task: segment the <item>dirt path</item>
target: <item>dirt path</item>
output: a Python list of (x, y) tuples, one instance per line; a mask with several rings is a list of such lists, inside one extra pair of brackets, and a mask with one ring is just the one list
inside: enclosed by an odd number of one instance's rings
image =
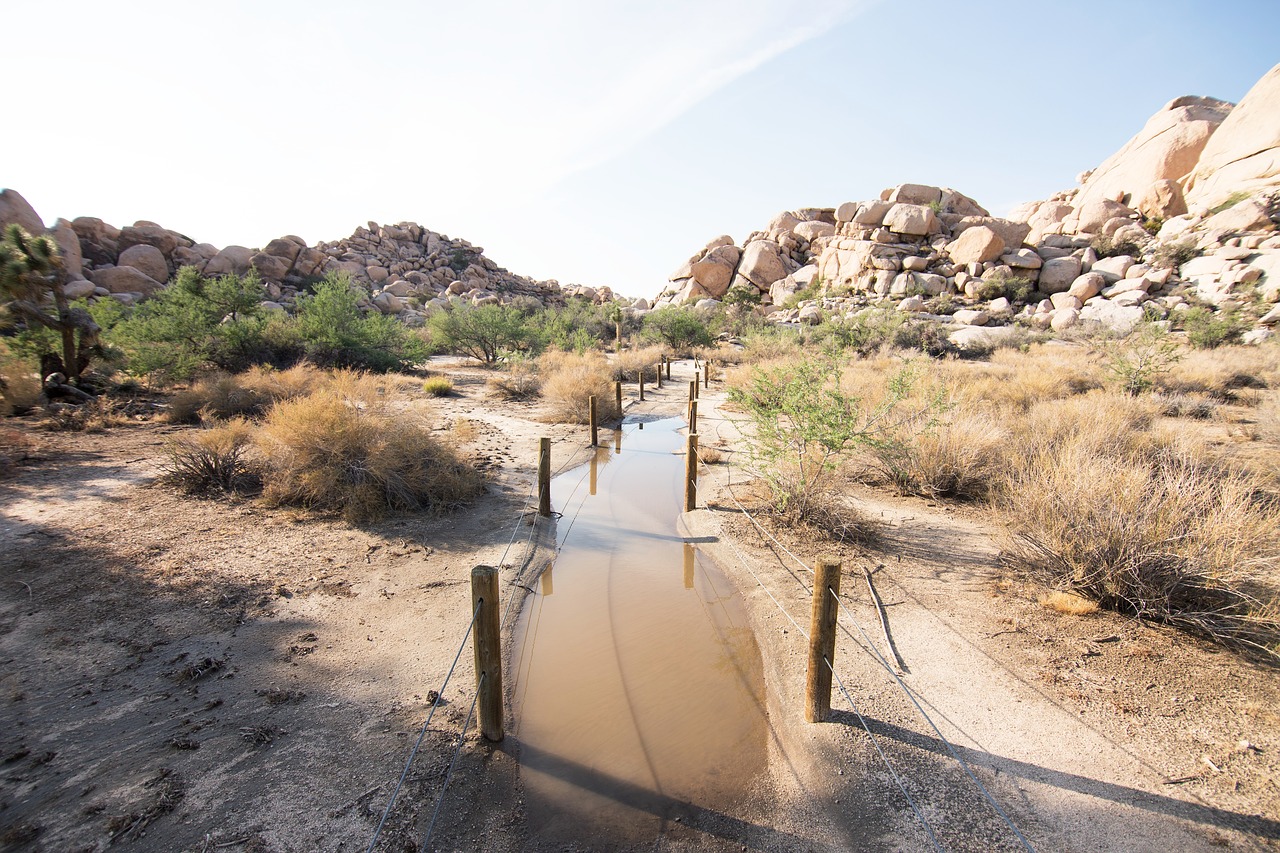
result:
[[(473, 565), (502, 563), (509, 593), (536, 571), (549, 530), (523, 526), (540, 435), (552, 436), (555, 468), (584, 458), (585, 430), (541, 423), (538, 407), (488, 400), (482, 371), (449, 368), (462, 395), (430, 404), (433, 417), (476, 421), (474, 449), (488, 464), (492, 483), (471, 512), (447, 518), (403, 518), (360, 528), (255, 505), (184, 499), (149, 485), (174, 427), (140, 424), (99, 434), (35, 433), (42, 457), (0, 482), (0, 850), (303, 851), (365, 849), (470, 618), (468, 576)], [(875, 577), (911, 685), (932, 717), (1032, 843), (1044, 850), (1240, 848), (1273, 844), (1280, 814), (1277, 675), (1174, 633), (1109, 616), (1065, 618), (1036, 606), (1033, 591), (999, 575), (987, 524), (937, 507), (865, 494), (894, 526), (882, 551), (845, 551), (847, 606), (878, 643), (859, 570), (886, 564)], [(928, 849), (928, 842), (857, 719), (839, 697), (835, 722), (811, 727), (798, 721), (805, 646), (747, 566), (802, 625), (809, 608), (802, 573), (737, 510), (725, 489), (744, 474), (719, 464), (700, 487), (712, 507), (685, 516), (691, 534), (742, 589), (762, 649), (771, 730), (768, 774), (748, 794), (748, 818), (669, 828), (653, 850)], [(862, 643), (842, 637), (836, 661), (877, 740), (947, 849), (1016, 849), (1006, 827)], [(437, 830), (436, 849), (523, 850), (527, 816), (511, 754), (478, 744), (473, 728), (462, 749)], [(430, 819), (474, 686), (466, 649), (384, 831), (379, 849), (415, 849)], [(683, 414), (689, 367), (680, 365), (675, 382), (632, 411), (655, 415)], [(730, 449), (738, 443), (712, 391), (699, 415)], [(808, 562), (820, 546), (787, 538), (787, 547)]]

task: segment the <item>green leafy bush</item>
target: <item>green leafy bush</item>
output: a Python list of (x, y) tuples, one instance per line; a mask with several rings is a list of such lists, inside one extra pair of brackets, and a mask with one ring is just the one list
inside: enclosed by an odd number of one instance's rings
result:
[(644, 337), (665, 344), (668, 349), (679, 356), (687, 356), (693, 348), (710, 346), (715, 342), (716, 333), (713, 327), (713, 318), (691, 307), (666, 307), (645, 314), (641, 331)]
[(411, 369), (427, 356), (427, 348), (424, 340), (393, 318), (376, 312), (364, 313), (359, 304), (363, 292), (353, 286), (346, 274), (329, 274), (317, 286), (313, 296), (300, 296), (297, 302), (297, 329), (307, 359), (320, 366), (343, 367), (381, 372)]
[(1117, 382), (1121, 390), (1134, 397), (1150, 390), (1158, 378), (1163, 375), (1182, 358), (1179, 344), (1162, 326), (1152, 323), (1143, 323), (1126, 338), (1112, 343), (1106, 350), (1105, 369)]
[(514, 352), (527, 352), (535, 348), (537, 341), (536, 332), (522, 311), (512, 306), (486, 305), (477, 307), (469, 306), (456, 306), (433, 314), (428, 324), (433, 343), (450, 351), (469, 356), (489, 365)]
[(1180, 322), (1187, 335), (1188, 341), (1196, 349), (1211, 349), (1240, 340), (1248, 325), (1234, 312), (1216, 312), (1202, 306), (1196, 306), (1183, 313)]

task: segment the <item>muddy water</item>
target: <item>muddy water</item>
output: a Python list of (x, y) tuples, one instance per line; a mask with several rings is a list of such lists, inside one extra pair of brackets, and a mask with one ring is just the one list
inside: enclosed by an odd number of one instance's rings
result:
[(588, 843), (595, 849), (653, 841), (667, 820), (693, 825), (733, 812), (764, 768), (766, 727), (762, 707), (763, 681), (759, 652), (732, 584), (676, 532), (682, 499), (684, 421), (669, 420), (624, 424), (611, 446), (601, 447), (592, 463), (552, 481), (561, 551), (524, 607), (516, 632), (515, 735), (519, 740), (529, 824), (536, 844)]

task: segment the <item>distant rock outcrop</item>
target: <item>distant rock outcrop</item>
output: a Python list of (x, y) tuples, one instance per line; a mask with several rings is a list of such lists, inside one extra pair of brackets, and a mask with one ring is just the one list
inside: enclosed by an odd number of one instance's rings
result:
[(181, 267), (190, 266), (207, 276), (244, 275), (255, 270), (267, 288), (266, 308), (291, 310), (299, 293), (330, 272), (342, 272), (369, 291), (366, 308), (394, 315), (411, 326), (421, 324), (432, 308), (452, 303), (504, 304), (523, 297), (545, 305), (561, 305), (571, 296), (603, 303), (615, 299), (610, 288), (563, 287), (555, 280), (539, 281), (509, 272), (486, 257), (482, 248), (409, 222), (386, 226), (370, 222), (345, 239), (309, 246), (299, 236), (283, 235), (258, 250), (234, 245), (219, 248), (145, 220), (119, 228), (91, 216), (62, 221), (48, 230), (32, 206), (14, 189), (0, 191), (0, 226), (15, 222), (31, 233), (51, 233), (63, 252), (69, 275), (68, 296), (75, 297), (113, 298), (130, 305), (159, 291)]
[(1190, 205), (1216, 206), (1235, 192), (1257, 192), (1275, 188), (1280, 182), (1280, 64), (1255, 84), (1212, 136), (1203, 150), (1197, 163), (1183, 183), (1183, 188)]

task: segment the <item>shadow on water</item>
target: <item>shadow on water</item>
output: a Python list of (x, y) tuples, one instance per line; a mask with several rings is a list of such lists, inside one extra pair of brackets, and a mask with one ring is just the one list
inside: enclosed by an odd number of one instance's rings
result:
[(552, 492), (562, 517), (557, 530), (558, 554), (524, 609), (516, 633), (516, 723), (532, 833), (543, 842), (585, 840), (610, 846), (654, 837), (665, 820), (695, 821), (704, 831), (749, 843), (783, 834), (731, 816), (766, 766), (767, 722), (763, 702), (763, 672), (759, 651), (733, 587), (709, 561), (700, 560), (694, 543), (715, 538), (685, 539), (678, 535), (684, 459), (675, 452), (683, 446), (682, 420), (669, 418), (624, 424), (611, 447), (600, 448), (589, 463), (554, 480)]

